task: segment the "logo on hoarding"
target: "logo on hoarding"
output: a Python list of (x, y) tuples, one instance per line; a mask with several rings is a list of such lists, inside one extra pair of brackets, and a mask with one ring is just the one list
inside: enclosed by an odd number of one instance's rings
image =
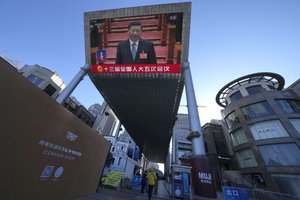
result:
[(77, 135), (73, 133), (68, 131), (66, 137), (69, 141), (73, 141), (77, 140), (78, 136)]
[(198, 175), (199, 178), (201, 183), (213, 184), (212, 183), (212, 177), (211, 173), (199, 172)]
[(54, 168), (54, 166), (46, 165), (40, 177), (40, 178), (44, 179), (45, 178), (49, 178)]
[(54, 176), (55, 178), (59, 178), (63, 172), (63, 167), (59, 167), (55, 172)]
[[(54, 157), (70, 160), (75, 160), (77, 156), (78, 157), (82, 157), (82, 153), (68, 148), (63, 146), (58, 145), (54, 143), (52, 143), (46, 140), (40, 140), (38, 144), (42, 146), (47, 147), (47, 149), (44, 149), (43, 152), (44, 155)], [(66, 136), (67, 139), (72, 141), (76, 140), (78, 136), (70, 132), (68, 132), (68, 133)]]

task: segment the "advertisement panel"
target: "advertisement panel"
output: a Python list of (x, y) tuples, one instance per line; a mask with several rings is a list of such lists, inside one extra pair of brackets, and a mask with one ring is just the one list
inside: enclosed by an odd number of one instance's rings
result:
[(134, 175), (132, 179), (132, 188), (135, 189), (141, 189), (142, 181), (142, 176)]
[[(85, 13), (85, 27), (86, 61), (93, 68), (93, 72), (102, 73), (119, 73), (116, 71), (95, 70), (106, 67), (113, 69), (115, 64), (152, 64), (151, 67), (161, 64), (167, 64), (170, 69), (169, 73), (180, 73), (180, 68), (183, 58), (187, 59), (188, 53), (189, 30), (190, 14), (190, 3), (180, 3), (176, 4), (166, 4), (150, 6), (137, 7), (118, 9), (99, 11)], [(162, 71), (154, 70), (150, 73), (162, 73)], [(136, 73), (147, 73), (144, 71), (136, 71)], [(131, 46), (137, 42), (137, 48)], [(126, 71), (126, 73), (133, 73), (133, 71)]]
[(174, 188), (173, 194), (175, 198), (183, 198), (183, 179), (182, 172), (176, 172), (178, 171), (174, 172), (174, 178), (173, 176), (174, 183), (173, 189)]
[(106, 176), (104, 181), (103, 184), (105, 186), (110, 186), (116, 188), (118, 187), (121, 182), (121, 179), (124, 177), (125, 173), (123, 172), (114, 171), (110, 171)]
[(54, 100), (47, 94), (34, 85), (24, 77), (13, 67), (0, 57), (0, 91), (3, 96), (0, 100), (2, 112), (0, 119), (1, 142), (0, 140), (1, 162), (0, 172), (1, 178), (0, 189), (1, 187), (0, 199), (73, 199), (95, 193), (104, 165), (111, 144), (71, 113)]

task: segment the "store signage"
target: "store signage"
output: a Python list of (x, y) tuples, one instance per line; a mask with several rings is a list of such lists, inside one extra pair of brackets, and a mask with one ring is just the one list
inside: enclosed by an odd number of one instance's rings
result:
[(128, 64), (124, 65), (114, 64), (102, 64), (100, 65), (92, 65), (92, 72), (95, 73), (101, 74), (112, 73), (180, 73), (180, 64)]
[(198, 173), (198, 178), (199, 178), (201, 183), (212, 184), (212, 177), (211, 173), (199, 172)]
[(192, 178), (194, 189), (195, 194), (199, 196), (211, 198), (215, 198), (217, 197), (216, 192), (214, 185), (214, 181), (212, 172), (210, 168), (208, 157), (204, 156), (192, 156), (191, 159), (192, 171), (191, 169), (192, 174)]
[(227, 187), (223, 187), (224, 200), (249, 200), (249, 196), (247, 190), (241, 188)]

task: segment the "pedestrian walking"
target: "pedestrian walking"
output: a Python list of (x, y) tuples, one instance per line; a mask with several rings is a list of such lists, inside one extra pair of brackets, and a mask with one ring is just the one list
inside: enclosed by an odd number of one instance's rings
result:
[(156, 174), (152, 168), (150, 168), (148, 174), (147, 173), (148, 187), (148, 200), (151, 200), (152, 195), (153, 191), (153, 189), (155, 185), (157, 178)]
[(144, 189), (147, 181), (147, 175), (146, 171), (144, 171), (142, 176), (141, 189), (141, 193), (144, 193)]

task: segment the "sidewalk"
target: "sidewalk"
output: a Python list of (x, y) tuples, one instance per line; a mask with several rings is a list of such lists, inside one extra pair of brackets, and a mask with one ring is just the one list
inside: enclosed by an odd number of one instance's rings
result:
[[(88, 196), (75, 199), (76, 200), (148, 200), (148, 196), (147, 192), (143, 193), (140, 192), (140, 190), (131, 189), (129, 190), (125, 189), (121, 190), (110, 189), (106, 188), (102, 188), (97, 192), (99, 193), (92, 194)], [(170, 200), (171, 198), (171, 184), (165, 181), (161, 180), (158, 183), (158, 189), (157, 194), (153, 194), (152, 199), (150, 200)], [(218, 198), (216, 199), (206, 198), (194, 196), (192, 200), (222, 200), (223, 198), (222, 194), (223, 193), (219, 192), (217, 194)], [(175, 197), (174, 200), (176, 200)]]
[[(148, 200), (148, 194), (146, 193), (140, 193), (140, 191), (132, 190), (116, 190), (104, 188), (100, 188), (102, 189), (97, 193), (84, 197), (76, 199), (74, 200)], [(167, 198), (156, 195), (152, 195), (152, 200), (168, 200), (171, 198), (167, 197)]]
[[(148, 200), (148, 194), (147, 192), (143, 193), (140, 192), (140, 190), (131, 189), (129, 190), (125, 189), (121, 190), (117, 190), (105, 188), (101, 188), (98, 192), (99, 193), (92, 194), (88, 196), (75, 199), (76, 200)], [(153, 194), (151, 200), (168, 200), (170, 199), (169, 194), (169, 190), (168, 192), (169, 187), (165, 181), (159, 181), (158, 184), (158, 189), (157, 194)]]

